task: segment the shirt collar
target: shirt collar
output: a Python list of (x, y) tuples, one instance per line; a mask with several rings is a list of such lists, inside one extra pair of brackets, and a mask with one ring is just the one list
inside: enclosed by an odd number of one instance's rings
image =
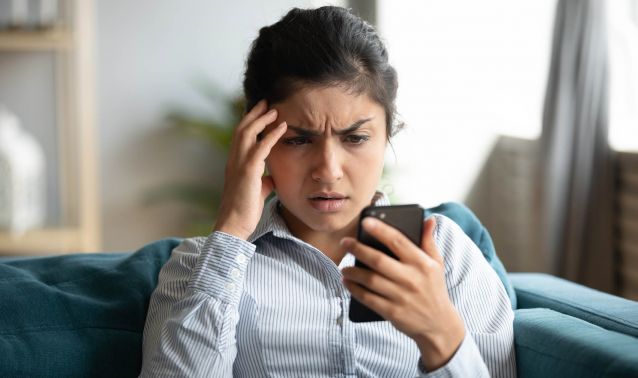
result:
[[(277, 237), (289, 239), (293, 239), (294, 237), (289, 230), (279, 212), (280, 202), (277, 195), (275, 195), (265, 203), (261, 218), (255, 230), (248, 239), (249, 242), (254, 243), (263, 236), (270, 233)], [(389, 205), (390, 203), (388, 196), (383, 192), (377, 191), (374, 196), (372, 202), (376, 206), (382, 206)]]
[(265, 203), (261, 218), (255, 230), (248, 240), (249, 242), (253, 243), (266, 234), (271, 232), (276, 236), (282, 236), (291, 235), (291, 234), (286, 225), (278, 210), (280, 203), (277, 195), (275, 195)]

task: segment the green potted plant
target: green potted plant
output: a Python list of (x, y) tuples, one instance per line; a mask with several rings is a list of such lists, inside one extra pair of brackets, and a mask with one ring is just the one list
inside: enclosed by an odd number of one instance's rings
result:
[[(221, 110), (216, 117), (196, 115), (179, 108), (168, 112), (166, 117), (171, 128), (175, 129), (182, 136), (188, 138), (195, 138), (203, 141), (212, 149), (216, 151), (225, 158), (228, 154), (231, 143), (234, 128), (244, 115), (245, 101), (242, 95), (226, 95), (215, 85), (209, 83), (199, 87), (199, 92), (206, 96), (210, 102), (218, 106)], [(209, 234), (219, 207), (223, 185), (223, 176), (213, 180), (203, 180), (196, 182), (178, 182), (153, 188), (147, 192), (143, 201), (146, 206), (150, 206), (167, 201), (178, 201), (195, 210), (185, 230), (187, 237)], [(220, 163), (225, 164), (225, 160)]]

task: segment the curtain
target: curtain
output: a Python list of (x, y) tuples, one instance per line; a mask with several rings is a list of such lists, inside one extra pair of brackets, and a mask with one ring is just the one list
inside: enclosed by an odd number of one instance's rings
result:
[(612, 235), (613, 191), (613, 175), (612, 156), (608, 142), (608, 76), (606, 22), (604, 0), (558, 0), (553, 38), (552, 55), (543, 114), (543, 123), (539, 157), (541, 205), (539, 228), (541, 238), (539, 258), (544, 259), (545, 271), (608, 292), (615, 292), (615, 261)]

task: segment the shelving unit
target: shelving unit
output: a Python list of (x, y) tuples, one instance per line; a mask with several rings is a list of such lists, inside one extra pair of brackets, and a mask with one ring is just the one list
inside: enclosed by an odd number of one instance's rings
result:
[[(93, 0), (65, 0), (60, 2), (64, 26), (46, 30), (18, 30), (0, 31), (0, 54), (7, 52), (45, 52), (53, 54), (54, 60), (56, 118), (55, 124), (58, 143), (57, 147), (59, 164), (57, 168), (60, 187), (60, 200), (61, 217), (56, 225), (29, 231), (22, 234), (12, 234), (0, 229), (0, 255), (41, 255), (80, 252), (92, 252), (100, 250), (99, 198), (97, 180), (97, 154), (94, 135), (94, 106), (93, 19)], [(53, 141), (38, 141), (43, 144)], [(27, 75), (22, 80), (30, 80)]]
[(24, 31), (20, 30), (12, 31), (0, 31), (0, 51), (34, 51), (41, 50), (64, 51), (73, 49), (73, 39), (71, 33), (67, 30), (60, 28), (55, 29), (38, 31)]

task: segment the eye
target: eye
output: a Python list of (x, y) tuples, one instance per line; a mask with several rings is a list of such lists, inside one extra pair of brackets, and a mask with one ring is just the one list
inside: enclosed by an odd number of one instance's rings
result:
[(348, 143), (355, 145), (359, 145), (369, 140), (370, 137), (367, 135), (360, 135), (352, 134), (354, 135), (349, 135), (345, 138)]
[(285, 145), (298, 146), (303, 145), (309, 143), (311, 143), (311, 139), (307, 137), (300, 136), (298, 137), (287, 138), (282, 141)]

